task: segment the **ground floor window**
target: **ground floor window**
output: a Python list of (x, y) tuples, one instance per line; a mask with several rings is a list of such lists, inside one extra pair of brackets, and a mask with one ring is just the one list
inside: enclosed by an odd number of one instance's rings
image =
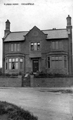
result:
[(19, 69), (23, 69), (23, 58), (19, 58), (21, 57), (17, 58), (13, 57), (15, 58), (6, 58), (5, 63), (5, 67), (6, 71), (7, 69), (12, 70), (14, 70), (17, 69), (15, 70)]
[(23, 67), (23, 60), (24, 59), (20, 58), (20, 69), (24, 68)]
[(52, 56), (51, 59), (51, 64), (52, 68), (58, 68), (59, 69), (63, 67), (63, 65), (62, 56)]
[(52, 55), (54, 56), (49, 56), (48, 59), (48, 68), (54, 69), (58, 69), (67, 68), (67, 56), (65, 55), (66, 56), (61, 56), (55, 55), (57, 56)]
[(8, 67), (8, 61), (9, 60), (5, 59), (5, 68), (7, 71)]
[(50, 68), (50, 57), (48, 57), (48, 68)]
[(9, 69), (18, 69), (18, 58), (10, 58), (9, 61)]
[(68, 57), (64, 56), (64, 66), (66, 69), (67, 65), (67, 59), (66, 58)]

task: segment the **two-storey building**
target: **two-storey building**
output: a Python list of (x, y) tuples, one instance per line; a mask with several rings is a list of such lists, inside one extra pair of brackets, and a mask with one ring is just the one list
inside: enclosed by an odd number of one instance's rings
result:
[(35, 26), (30, 30), (28, 31), (21, 31), (11, 32), (10, 29), (10, 24), (9, 20), (6, 21), (5, 34), (4, 32), (3, 43), (3, 73), (10, 73), (8, 74), (19, 73), (34, 72), (41, 71), (49, 73), (56, 73), (67, 74), (71, 74), (72, 72), (72, 31), (71, 18), (68, 14), (67, 20), (67, 24), (66, 28), (62, 29), (55, 29), (41, 30)]

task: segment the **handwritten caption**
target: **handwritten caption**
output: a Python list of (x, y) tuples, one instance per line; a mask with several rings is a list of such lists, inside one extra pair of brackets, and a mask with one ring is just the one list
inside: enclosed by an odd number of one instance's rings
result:
[(4, 5), (34, 5), (34, 3), (4, 3)]

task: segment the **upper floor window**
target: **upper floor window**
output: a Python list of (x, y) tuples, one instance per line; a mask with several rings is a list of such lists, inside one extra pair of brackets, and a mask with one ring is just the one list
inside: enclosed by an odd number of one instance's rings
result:
[(31, 49), (32, 51), (36, 51), (40, 49), (40, 42), (32, 42), (31, 45)]
[(16, 51), (20, 51), (20, 44), (11, 44), (10, 50), (16, 52)]
[(53, 42), (52, 43), (52, 49), (57, 49), (55, 50), (59, 49), (63, 49), (63, 46), (62, 41), (55, 41)]

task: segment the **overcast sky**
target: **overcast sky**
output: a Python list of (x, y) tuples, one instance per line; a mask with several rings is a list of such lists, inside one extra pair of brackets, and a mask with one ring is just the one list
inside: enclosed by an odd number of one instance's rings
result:
[[(2, 65), (2, 39), (4, 34), (5, 26), (5, 22), (8, 18), (9, 19), (11, 23), (10, 26), (10, 30), (13, 31), (25, 31), (29, 30), (34, 26), (36, 25), (40, 29), (42, 30), (56, 28), (66, 28), (66, 18), (69, 14), (72, 18), (72, 24), (73, 22), (73, 0), (0, 0), (0, 68)], [(19, 5), (14, 5), (12, 4), (16, 3)], [(7, 5), (10, 3), (12, 5)], [(29, 3), (31, 4), (28, 4)], [(23, 4), (25, 5), (22, 5)]]

